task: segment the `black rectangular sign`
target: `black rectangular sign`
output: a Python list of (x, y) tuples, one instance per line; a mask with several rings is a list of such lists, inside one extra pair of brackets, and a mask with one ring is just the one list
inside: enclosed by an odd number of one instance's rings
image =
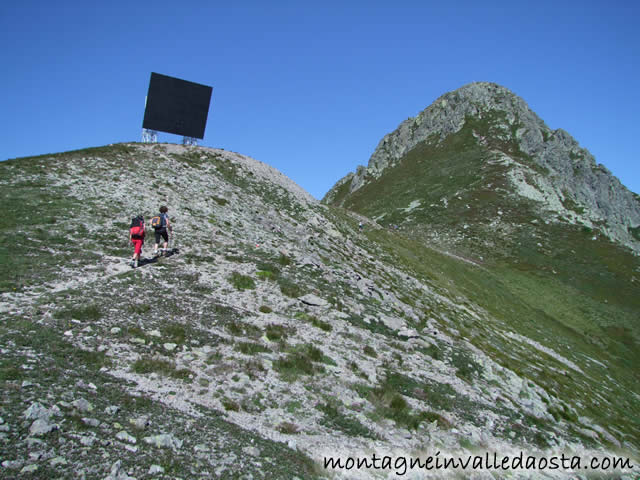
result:
[(211, 87), (151, 72), (150, 80), (143, 123), (143, 128), (196, 138), (203, 140), (212, 92)]

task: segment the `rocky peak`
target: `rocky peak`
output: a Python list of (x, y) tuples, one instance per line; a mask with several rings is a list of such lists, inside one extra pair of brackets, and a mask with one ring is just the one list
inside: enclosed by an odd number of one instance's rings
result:
[[(324, 203), (343, 205), (347, 198), (362, 187), (380, 178), (389, 169), (399, 164), (408, 153), (423, 144), (438, 145), (467, 126), (479, 145), (502, 158), (510, 165), (511, 188), (518, 194), (538, 202), (541, 209), (552, 213), (555, 218), (561, 218), (599, 230), (611, 239), (635, 250), (640, 250), (640, 243), (637, 238), (637, 229), (640, 224), (640, 203), (637, 196), (628, 190), (603, 166), (567, 132), (561, 129), (552, 130), (532, 111), (524, 100), (506, 88), (490, 82), (475, 82), (443, 95), (416, 116), (401, 123), (396, 130), (384, 136), (371, 156), (367, 167), (359, 167), (356, 172), (341, 179), (325, 196)], [(430, 178), (426, 174), (423, 181), (428, 182)]]
[[(366, 173), (378, 178), (386, 168), (393, 165), (405, 154), (418, 144), (434, 137), (441, 140), (458, 131), (464, 126), (467, 116), (481, 117), (488, 112), (495, 111), (504, 112), (504, 122), (509, 126), (521, 123), (525, 128), (519, 133), (523, 141), (531, 149), (542, 140), (541, 130), (549, 131), (549, 129), (539, 117), (531, 110), (523, 100), (504, 87), (488, 82), (476, 82), (464, 86), (454, 91), (443, 95), (415, 117), (404, 120), (394, 132), (383, 137), (370, 159)], [(365, 177), (357, 176), (352, 185), (352, 191), (358, 189)]]

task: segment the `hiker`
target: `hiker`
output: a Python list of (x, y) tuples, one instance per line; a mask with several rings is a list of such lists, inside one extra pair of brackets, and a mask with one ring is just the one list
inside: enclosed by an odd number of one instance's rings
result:
[(133, 218), (130, 226), (129, 235), (129, 241), (134, 247), (134, 252), (131, 261), (131, 265), (134, 269), (138, 267), (139, 262), (145, 235), (146, 234), (145, 229), (144, 216), (139, 215)]
[(361, 220), (358, 225), (360, 233), (361, 232), (363, 231), (363, 224)]
[(164, 205), (159, 208), (160, 213), (151, 219), (151, 224), (155, 232), (155, 239), (154, 256), (158, 256), (158, 248), (162, 238), (164, 240), (163, 247), (160, 254), (167, 251), (168, 248), (169, 236), (173, 230), (168, 217), (168, 208)]

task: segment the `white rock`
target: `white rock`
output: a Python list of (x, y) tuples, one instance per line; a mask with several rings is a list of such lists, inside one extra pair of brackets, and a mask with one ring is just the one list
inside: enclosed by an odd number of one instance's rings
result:
[(128, 419), (130, 424), (131, 424), (137, 429), (141, 430), (145, 428), (150, 423), (149, 421), (149, 417), (147, 416), (140, 416), (142, 417)]
[(100, 421), (98, 419), (92, 418), (83, 417), (82, 420), (83, 423), (92, 427), (97, 427), (100, 425)]
[(176, 450), (180, 449), (183, 445), (183, 441), (175, 437), (171, 434), (160, 434), (155, 436), (145, 437), (144, 439), (145, 443), (161, 448), (170, 448)]
[(243, 449), (243, 453), (253, 456), (258, 457), (260, 456), (260, 451), (257, 447), (253, 446), (248, 446), (244, 448)]
[(30, 473), (34, 472), (38, 470), (38, 465), (36, 464), (30, 464), (32, 465), (28, 465), (22, 468), (20, 472), (22, 474)]
[(88, 412), (93, 411), (94, 406), (93, 408), (92, 404), (85, 399), (84, 398), (80, 398), (80, 399), (73, 401), (71, 404), (73, 407), (82, 412)]
[(154, 464), (149, 468), (148, 474), (152, 475), (154, 474), (163, 473), (166, 471), (165, 470), (162, 466)]
[(379, 316), (379, 320), (383, 322), (387, 327), (393, 330), (399, 330), (405, 326), (405, 321), (398, 317), (393, 317), (380, 313)]
[(174, 343), (164, 343), (163, 346), (167, 351), (173, 351), (178, 346)]
[(66, 459), (63, 457), (59, 456), (50, 460), (49, 464), (53, 467), (60, 465), (67, 465), (68, 463)]
[(117, 334), (121, 332), (121, 328), (119, 327), (114, 327), (110, 329), (110, 333), (115, 334)]
[(6, 460), (1, 463), (1, 464), (3, 468), (12, 469), (16, 470), (17, 469), (21, 467), (23, 463), (21, 460)]
[(407, 327), (403, 327), (405, 328), (401, 328), (398, 332), (398, 336), (402, 337), (411, 338), (418, 338), (419, 336), (418, 332), (414, 329), (409, 328)]
[(122, 462), (123, 461), (119, 460), (113, 464), (111, 470), (110, 475), (103, 480), (135, 480), (135, 478), (128, 475), (125, 470), (122, 466)]
[(58, 429), (58, 425), (49, 422), (48, 418), (37, 418), (32, 424), (30, 428), (30, 435), (40, 436), (48, 433), (54, 430)]
[(116, 438), (121, 441), (132, 444), (136, 444), (137, 442), (136, 438), (127, 433), (126, 431), (122, 430), (116, 434)]
[(44, 418), (48, 419), (51, 415), (48, 409), (47, 409), (38, 402), (34, 402), (23, 414), (27, 420), (31, 420)]
[(298, 298), (298, 300), (305, 304), (312, 306), (323, 307), (329, 307), (329, 302), (313, 294), (308, 294)]
[(96, 440), (96, 436), (87, 435), (85, 436), (80, 437), (80, 442), (83, 446), (92, 447)]

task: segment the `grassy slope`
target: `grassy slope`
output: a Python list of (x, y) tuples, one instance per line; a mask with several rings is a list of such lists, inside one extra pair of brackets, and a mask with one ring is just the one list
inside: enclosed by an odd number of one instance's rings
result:
[[(105, 163), (102, 171), (86, 170), (81, 159), (88, 156), (101, 157), (118, 164), (118, 173), (128, 174), (135, 171), (135, 159), (126, 145), (81, 150), (60, 154), (10, 160), (0, 163), (0, 200), (3, 205), (3, 214), (0, 218), (0, 230), (2, 234), (0, 241), (0, 293), (21, 291), (26, 287), (40, 286), (60, 278), (61, 269), (98, 261), (100, 257), (86, 242), (90, 230), (110, 219), (110, 206), (101, 204), (99, 194), (93, 199), (79, 200), (69, 195), (69, 185), (52, 185), (47, 174), (59, 170), (65, 171), (72, 164), (77, 184), (85, 177), (111, 176), (111, 167)], [(106, 230), (104, 234), (104, 252), (116, 255), (125, 255), (129, 251), (113, 247), (113, 234), (123, 236), (121, 232)]]
[[(243, 474), (266, 475), (272, 478), (317, 477), (316, 465), (307, 457), (279, 442), (268, 440), (224, 420), (221, 413), (202, 408), (194, 430), (194, 418), (147, 396), (132, 396), (129, 385), (100, 371), (100, 367), (111, 366), (111, 361), (100, 349), (104, 337), (115, 334), (100, 330), (99, 323), (112, 321), (123, 329), (118, 335), (122, 340), (144, 336), (138, 322), (142, 319), (161, 319), (157, 327), (166, 338), (180, 345), (196, 339), (205, 341), (206, 329), (189, 328), (166, 319), (167, 312), (176, 316), (186, 314), (187, 306), (170, 298), (163, 302), (135, 303), (167, 288), (161, 277), (144, 280), (130, 271), (121, 275), (105, 276), (96, 283), (68, 288), (59, 293), (48, 293), (54, 283), (78, 277), (87, 265), (100, 267), (104, 253), (126, 259), (132, 252), (126, 245), (127, 224), (114, 221), (114, 212), (128, 211), (123, 205), (105, 205), (99, 189), (95, 191), (95, 201), (71, 197), (69, 185), (51, 185), (47, 173), (72, 169), (71, 181), (83, 185), (103, 179), (117, 182), (119, 175), (139, 175), (141, 165), (134, 149), (122, 144), (38, 157), (17, 159), (0, 163), (0, 198), (5, 209), (0, 220), (0, 294), (34, 294), (32, 307), (6, 313), (0, 326), (0, 346), (6, 347), (0, 360), (0, 409), (6, 422), (19, 423), (23, 412), (32, 402), (38, 401), (48, 406), (86, 396), (96, 408), (91, 415), (102, 422), (99, 434), (114, 437), (123, 424), (142, 444), (143, 437), (161, 432), (173, 432), (186, 443), (181, 451), (142, 448), (138, 453), (126, 452), (117, 442), (92, 450), (97, 458), (89, 459), (84, 451), (69, 442), (53, 448), (52, 453), (66, 458), (68, 466), (52, 468), (42, 467), (31, 478), (76, 474), (81, 466), (90, 477), (102, 478), (109, 473), (110, 465), (120, 458), (127, 469), (135, 469), (138, 478), (145, 475), (152, 464), (162, 464), (167, 474), (181, 476), (198, 475), (210, 468), (205, 456), (194, 458), (194, 447), (201, 444), (216, 455), (214, 463), (226, 458), (231, 462), (225, 473), (234, 478)], [(91, 426), (84, 423), (76, 412), (69, 409), (56, 421), (61, 427), (45, 437), (57, 445), (56, 437), (93, 434)], [(28, 422), (22, 428), (9, 431), (9, 442), (0, 446), (1, 459), (28, 458)], [(158, 365), (149, 360), (157, 351), (143, 351), (147, 354), (136, 366), (191, 384), (187, 370), (176, 370), (172, 364)], [(80, 349), (65, 339), (61, 333), (79, 325), (99, 332)], [(202, 287), (198, 290), (197, 278), (179, 272), (173, 279), (184, 291), (194, 293), (190, 305), (201, 304)], [(236, 322), (241, 315), (225, 307), (212, 305), (206, 310), (212, 314), (201, 322)], [(127, 419), (146, 414), (151, 418), (151, 427), (143, 431), (132, 431)], [(259, 448), (262, 457), (252, 458), (241, 452), (249, 444)], [(177, 159), (197, 169), (199, 157), (186, 155)], [(92, 382), (98, 386), (99, 396), (80, 387)], [(103, 412), (107, 406), (118, 406), (119, 412), (114, 417)], [(13, 478), (15, 472), (7, 470), (6, 475), (0, 471), (0, 478)], [(113, 298), (113, 291), (128, 293), (129, 297)], [(85, 158), (100, 158), (99, 162), (84, 162)], [(19, 387), (24, 380), (31, 382), (30, 387)], [(224, 170), (221, 175), (234, 176), (234, 172)], [(154, 188), (172, 188), (168, 186), (154, 184)], [(214, 345), (219, 339), (206, 338)], [(247, 456), (241, 461), (234, 460), (241, 455)]]
[[(435, 316), (443, 330), (462, 340), (466, 339), (492, 356), (502, 364), (537, 383), (564, 400), (568, 407), (555, 411), (558, 417), (576, 423), (577, 414), (590, 416), (607, 427), (614, 427), (637, 445), (640, 431), (637, 419), (630, 418), (629, 413), (637, 410), (637, 401), (628, 392), (637, 392), (637, 349), (631, 334), (637, 334), (637, 297), (633, 285), (625, 281), (636, 266), (623, 251), (613, 249), (603, 241), (584, 242), (585, 233), (578, 230), (563, 230), (548, 236), (557, 239), (559, 245), (550, 251), (566, 253), (551, 266), (546, 252), (518, 246), (520, 263), (514, 266), (506, 257), (497, 257), (479, 268), (441, 254), (408, 237), (383, 231), (367, 231), (365, 244), (370, 251), (378, 252), (442, 290), (446, 290), (452, 299), (465, 298), (487, 310), (496, 319), (494, 324), (457, 317), (455, 313), (425, 309), (425, 316)], [(26, 160), (35, 177), (22, 180), (24, 188), (12, 189), (13, 195), (31, 203), (32, 208), (48, 204), (57, 219), (49, 234), (64, 236), (56, 249), (67, 252), (71, 244), (70, 240), (82, 223), (61, 221), (89, 215), (88, 220), (103, 206), (75, 203), (65, 195), (64, 187), (27, 186), (23, 182), (36, 181), (44, 172), (42, 159)], [(72, 261), (35, 244), (33, 250), (37, 255), (31, 268), (22, 268), (19, 262), (0, 273), (4, 291), (45, 282), (47, 274), (53, 280), (61, 260)], [(486, 166), (478, 160), (477, 154), (488, 155), (486, 151), (469, 143), (466, 157), (469, 164), (462, 169), (441, 152), (441, 190), (433, 198), (445, 193), (457, 181), (453, 173), (464, 175), (475, 171), (470, 166), (495, 169), (495, 182), (500, 181), (499, 166)], [(562, 364), (535, 349), (527, 348), (504, 337), (503, 331), (518, 332), (554, 349), (580, 366), (587, 375), (576, 375)], [(123, 174), (129, 170), (128, 152), (116, 148), (98, 152), (123, 168)], [(409, 396), (416, 395), (412, 382), (395, 374), (387, 382), (398, 391)], [(108, 315), (131, 321), (131, 335), (138, 335), (134, 329), (139, 313), (120, 309)], [(24, 214), (4, 218), (3, 232), (18, 232)], [(20, 245), (13, 235), (7, 233), (4, 246), (7, 252), (15, 252)], [(82, 303), (82, 291), (68, 291), (71, 308)], [(578, 257), (585, 260), (580, 265), (569, 252), (577, 246), (585, 250)], [(105, 292), (123, 288), (113, 279), (103, 285)], [(473, 412), (473, 406), (464, 405), (464, 398), (456, 399), (462, 412)], [(25, 238), (31, 238), (39, 226), (35, 223), (26, 228)], [(74, 252), (70, 257), (81, 260), (92, 252), (86, 250)], [(23, 335), (40, 326), (28, 323), (19, 328)], [(605, 272), (597, 259), (606, 253), (609, 265)], [(408, 292), (404, 302), (412, 303), (420, 300), (415, 293)], [(232, 184), (246, 180), (224, 171)], [(383, 395), (369, 389), (365, 394), (374, 401)], [(411, 195), (397, 203), (403, 207), (417, 197)], [(608, 369), (589, 361), (589, 357), (616, 368)], [(477, 187), (492, 198), (476, 174)], [(449, 411), (453, 405), (435, 405), (440, 411)], [(185, 278), (185, 288), (193, 289), (193, 279)], [(606, 282), (591, 282), (601, 274), (607, 276)], [(59, 329), (65, 328), (63, 310), (59, 319)], [(144, 317), (155, 318), (152, 305)], [(11, 377), (11, 364), (5, 363), (3, 367)], [(94, 149), (76, 154), (78, 158), (92, 153)], [(498, 406), (496, 412), (505, 413), (510, 408)], [(128, 287), (131, 275), (127, 274), (122, 279)], [(185, 309), (185, 305), (176, 305), (176, 314)], [(194, 290), (193, 303), (198, 301), (198, 291)], [(448, 315), (449, 323), (435, 313)], [(185, 159), (197, 167), (197, 159)], [(35, 264), (38, 275), (29, 274)], [(517, 422), (536, 422), (531, 417)], [(6, 175), (13, 175), (17, 170), (8, 169)], [(487, 205), (497, 210), (497, 206), (487, 200)], [(386, 199), (393, 202), (392, 189)], [(407, 177), (398, 173), (397, 182)], [(223, 321), (218, 314), (211, 321)], [(464, 371), (461, 364), (461, 375), (473, 375)], [(22, 277), (14, 277), (21, 267)], [(202, 332), (186, 332), (188, 337)], [(423, 384), (418, 390), (429, 391)], [(468, 210), (461, 203), (460, 212)], [(585, 441), (576, 429), (575, 435)], [(103, 175), (111, 175), (106, 167)], [(436, 149), (425, 144), (424, 149)], [(65, 165), (61, 159), (58, 168)]]
[[(638, 325), (632, 323), (635, 312), (628, 304), (611, 301), (605, 304), (596, 301), (585, 293), (553, 277), (522, 272), (505, 265), (477, 267), (434, 251), (417, 241), (385, 231), (368, 232), (368, 238), (384, 248), (393, 256), (395, 262), (429, 282), (447, 289), (453, 297), (465, 298), (485, 309), (496, 323), (486, 323), (453, 317), (450, 323), (441, 322), (441, 327), (459, 338), (468, 340), (504, 366), (541, 386), (565, 402), (568, 410), (556, 412), (560, 417), (578, 425), (577, 417), (585, 415), (608, 428), (624, 433), (623, 438), (637, 445), (640, 438), (640, 420), (636, 417), (639, 373), (637, 367), (639, 359), (637, 345), (631, 334), (637, 334)], [(584, 374), (578, 373), (536, 348), (527, 348), (504, 337), (503, 332), (514, 332), (527, 337), (557, 352), (578, 366)], [(626, 319), (629, 323), (621, 325), (621, 319)], [(427, 317), (434, 312), (424, 311)]]
[[(496, 131), (494, 118), (482, 120), (468, 118), (464, 128), (441, 143), (424, 142), (408, 153), (379, 179), (373, 179), (347, 199), (344, 207), (380, 220), (383, 225), (400, 224), (409, 237), (392, 237), (390, 233), (370, 233), (372, 240), (384, 244), (411, 269), (442, 282), (484, 308), (503, 324), (501, 328), (519, 333), (555, 350), (581, 367), (585, 375), (577, 375), (558, 365), (551, 359), (529, 357), (527, 353), (515, 354), (504, 340), (489, 329), (475, 327), (466, 333), (473, 343), (504, 365), (555, 392), (581, 415), (587, 415), (612, 428), (626, 433), (630, 441), (640, 444), (640, 420), (632, 413), (638, 411), (638, 389), (640, 354), (640, 264), (638, 257), (602, 238), (593, 239), (592, 231), (568, 224), (545, 223), (534, 204), (510, 194), (504, 173), (508, 167), (486, 161), (493, 158), (489, 148), (499, 149), (533, 168), (537, 168), (509, 137), (513, 132)], [(484, 258), (483, 268), (478, 268), (453, 260), (425, 247), (425, 239), (434, 231), (442, 233), (453, 232), (460, 241), (455, 245), (439, 245), (465, 255)], [(472, 131), (491, 138), (501, 137), (487, 147), (478, 144)], [(408, 212), (403, 211), (413, 200), (421, 200), (421, 207)], [(491, 224), (499, 209), (502, 213), (499, 224)]]

